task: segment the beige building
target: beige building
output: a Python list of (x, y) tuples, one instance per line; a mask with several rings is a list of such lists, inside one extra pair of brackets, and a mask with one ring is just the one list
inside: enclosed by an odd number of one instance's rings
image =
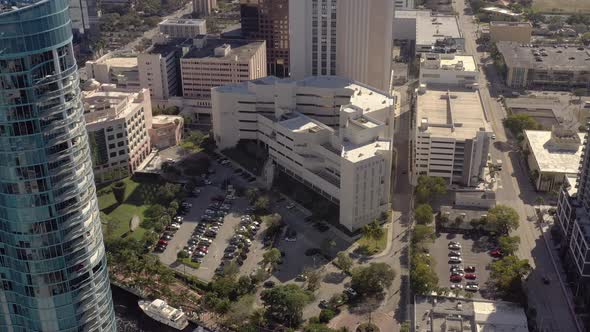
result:
[(449, 54), (433, 53), (422, 54), (420, 61), (420, 75), (419, 80), (421, 84), (439, 84), (454, 85), (464, 87), (478, 83), (479, 73), (477, 65), (473, 56), (469, 55), (457, 55), (453, 53)]
[(569, 129), (562, 126), (554, 126), (551, 131), (529, 130), (524, 130), (523, 150), (527, 156), (528, 166), (535, 183), (535, 186), (538, 191), (548, 191), (559, 190), (565, 179), (566, 175), (574, 175), (578, 173), (579, 164), (582, 156), (583, 149), (584, 133), (577, 133), (577, 128), (573, 129)]
[(200, 106), (198, 113), (211, 114), (211, 88), (234, 83), (239, 83), (267, 76), (266, 45), (265, 41), (254, 41), (204, 37), (197, 40), (191, 50), (180, 59), (180, 66), (182, 85), (182, 97), (199, 100)]
[(489, 27), (490, 38), (493, 43), (500, 41), (511, 41), (521, 43), (530, 43), (533, 29), (531, 22), (521, 22), (499, 21), (491, 21)]
[(199, 35), (203, 35), (207, 33), (206, 26), (206, 21), (203, 19), (167, 19), (158, 24), (160, 33), (165, 34), (173, 38), (193, 38)]
[(152, 127), (148, 130), (152, 146), (161, 150), (173, 146), (177, 145), (182, 141), (184, 121), (182, 116), (159, 115), (152, 117)]
[(116, 88), (114, 85), (102, 84), (91, 80), (83, 93), (86, 127), (88, 134), (92, 157), (95, 180), (97, 183), (114, 181), (132, 175), (150, 153), (151, 149), (148, 131), (152, 124), (151, 101), (148, 89), (142, 89), (137, 92), (132, 92)]
[(193, 0), (193, 13), (199, 15), (209, 15), (215, 9), (217, 9), (217, 0)]
[(139, 89), (140, 85), (139, 80), (138, 64), (137, 57), (127, 57), (117, 56), (110, 53), (96, 60), (86, 62), (86, 71), (88, 79), (93, 79), (103, 84), (115, 84), (118, 88), (135, 89)]

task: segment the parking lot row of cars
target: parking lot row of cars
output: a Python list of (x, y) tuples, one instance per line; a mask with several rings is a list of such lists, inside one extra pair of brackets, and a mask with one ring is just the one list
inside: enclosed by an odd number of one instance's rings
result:
[[(463, 262), (461, 250), (462, 246), (460, 242), (454, 241), (450, 241), (448, 245), (449, 253), (450, 275), (449, 279), (451, 283), (451, 289), (464, 289), (467, 291), (479, 291), (479, 284), (475, 281), (477, 278), (476, 271), (476, 267), (471, 265), (465, 267), (459, 264)], [(466, 281), (465, 286), (461, 283), (464, 279), (470, 281)]]
[(219, 275), (223, 274), (226, 265), (233, 261), (240, 266), (243, 265), (248, 256), (250, 246), (252, 245), (252, 241), (259, 230), (261, 226), (260, 222), (253, 219), (253, 217), (249, 215), (244, 215), (240, 217), (240, 223), (234, 235), (230, 240), (224, 251), (223, 259), (215, 271), (215, 275)]
[(167, 247), (169, 242), (173, 237), (176, 231), (180, 229), (180, 225), (183, 223), (184, 219), (183, 215), (188, 212), (193, 205), (187, 202), (182, 202), (179, 208), (178, 215), (174, 217), (171, 224), (167, 226), (165, 231), (163, 232), (154, 249), (155, 252), (164, 252)]
[[(255, 181), (256, 181), (256, 177), (251, 175), (246, 171), (240, 168), (236, 168), (233, 173), (240, 176), (246, 181), (251, 183)], [(231, 166), (231, 162), (226, 158), (220, 154), (213, 152), (213, 156), (215, 157), (215, 161), (221, 165), (226, 166)]]

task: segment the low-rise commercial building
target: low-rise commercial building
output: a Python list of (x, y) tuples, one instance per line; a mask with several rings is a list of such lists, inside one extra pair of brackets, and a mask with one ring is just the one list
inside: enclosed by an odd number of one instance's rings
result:
[(551, 131), (529, 130), (524, 130), (523, 150), (527, 156), (527, 160), (531, 175), (535, 182), (535, 186), (538, 191), (548, 191), (559, 190), (563, 183), (566, 175), (576, 174), (578, 172), (579, 162), (583, 148), (582, 142), (584, 138), (584, 134), (578, 133), (576, 128), (572, 130), (559, 125), (553, 127)]
[(202, 35), (195, 43), (189, 52), (180, 59), (180, 67), (182, 83), (182, 97), (198, 100), (201, 106), (197, 111), (204, 114), (211, 114), (211, 89), (223, 85), (243, 82), (267, 76), (266, 45), (264, 41), (255, 41), (214, 38), (208, 38)]
[(453, 15), (435, 14), (428, 10), (396, 10), (393, 22), (393, 35), (395, 40), (402, 40), (415, 41), (415, 47), (416, 53), (448, 53), (461, 52), (465, 50), (465, 40), (462, 34), (457, 17)]
[(446, 86), (435, 86), (427, 88), (421, 84), (417, 98), (416, 114), (413, 139), (411, 143), (413, 147), (413, 164), (415, 168), (412, 173), (414, 183), (420, 175), (443, 177), (450, 183), (455, 183), (467, 186), (476, 186), (483, 177), (483, 170), (487, 163), (487, 159), (492, 132), (486, 118), (479, 91)]
[(470, 55), (443, 54), (437, 53), (429, 53), (422, 55), (420, 61), (420, 77), (419, 79), (421, 84), (445, 84), (466, 87), (478, 82), (479, 76), (479, 71), (474, 58)]
[(548, 129), (556, 125), (564, 123), (570, 123), (576, 127), (585, 126), (590, 120), (590, 97), (577, 97), (569, 92), (530, 91), (527, 95), (516, 97), (518, 98), (505, 98), (503, 102), (508, 110), (513, 114), (524, 114), (530, 116), (536, 120), (543, 128)]
[(267, 181), (271, 182), (276, 171), (281, 171), (291, 176), (340, 206), (340, 224), (350, 231), (355, 231), (379, 217), (390, 208), (390, 183), (392, 164), (394, 98), (376, 89), (339, 77), (311, 77), (298, 81), (268, 77), (248, 82), (212, 88), (213, 116), (213, 129), (217, 146), (222, 149), (235, 147), (240, 140), (253, 140), (261, 142), (268, 149), (269, 157), (264, 171)]
[(508, 41), (516, 42), (526, 44), (530, 43), (531, 41), (532, 32), (533, 28), (531, 22), (522, 22), (500, 21), (491, 21), (489, 27), (489, 33), (491, 42)]
[(590, 81), (590, 50), (581, 46), (572, 47), (564, 46), (543, 46), (535, 45), (531, 46), (515, 42), (497, 42), (497, 47), (506, 66), (506, 85), (515, 88), (537, 88), (570, 89), (574, 87), (587, 87)]
[(101, 85), (95, 81), (90, 81), (83, 92), (86, 127), (88, 133), (95, 180), (97, 183), (108, 182), (123, 178), (132, 175), (149, 154), (151, 149), (148, 131), (152, 124), (151, 101), (148, 89), (142, 89), (137, 92), (132, 92), (117, 88), (113, 85)]
[(159, 32), (167, 35), (174, 38), (193, 38), (199, 35), (203, 35), (207, 34), (206, 25), (206, 21), (203, 19), (167, 19), (158, 24)]
[(517, 304), (508, 302), (484, 300), (485, 299), (470, 299), (452, 296), (416, 296), (414, 301), (415, 305), (414, 319), (416, 332), (434, 332), (457, 331), (469, 332), (492, 331), (528, 332), (528, 327), (527, 318), (524, 309)]
[(138, 65), (137, 57), (133, 56), (118, 56), (110, 53), (96, 60), (91, 61), (87, 61), (85, 66), (88, 79), (93, 79), (103, 84), (114, 84), (118, 87), (127, 89), (136, 90), (140, 88)]
[(159, 115), (152, 117), (152, 127), (148, 130), (152, 146), (161, 150), (173, 146), (178, 145), (181, 141), (183, 136), (184, 120), (182, 116)]

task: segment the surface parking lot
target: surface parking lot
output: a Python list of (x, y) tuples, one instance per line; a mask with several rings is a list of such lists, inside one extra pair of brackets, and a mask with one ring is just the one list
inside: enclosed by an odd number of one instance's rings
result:
[[(486, 282), (488, 281), (490, 272), (488, 267), (493, 259), (489, 254), (490, 247), (486, 237), (480, 237), (474, 240), (473, 238), (462, 234), (442, 233), (437, 237), (430, 250), (430, 253), (433, 257), (436, 263), (435, 270), (439, 278), (439, 287), (451, 288), (451, 284), (459, 284), (464, 287), (467, 281), (474, 281), (478, 283), (479, 287), (479, 291), (475, 292), (475, 297), (482, 297), (482, 291), (485, 295)], [(450, 241), (455, 241), (460, 243), (462, 247), (460, 251), (462, 260), (462, 267), (475, 266), (476, 280), (466, 280), (465, 278), (460, 282), (454, 283), (450, 281), (450, 268), (452, 264), (449, 264), (449, 252), (451, 251), (448, 247)]]
[[(248, 181), (235, 173), (235, 168), (231, 164), (221, 165), (213, 161), (211, 167), (216, 172), (208, 177), (212, 184), (199, 187), (200, 193), (197, 197), (188, 197), (185, 201), (193, 205), (184, 216), (184, 221), (179, 230), (177, 230), (164, 251), (157, 254), (161, 262), (185, 273), (193, 275), (205, 281), (210, 281), (213, 277), (223, 258), (224, 252), (238, 225), (248, 206), (247, 200), (243, 197), (236, 197), (233, 201), (227, 215), (223, 218), (223, 223), (219, 228), (216, 238), (212, 238), (212, 242), (198, 269), (193, 268), (177, 262), (177, 255), (187, 244), (205, 212), (210, 205), (213, 198), (220, 195), (225, 196), (226, 192), (221, 189), (220, 183), (229, 178), (234, 184), (245, 185)], [(259, 250), (252, 250), (245, 262), (261, 260), (262, 252), (259, 257), (255, 257)], [(260, 237), (260, 230), (256, 235)], [(253, 241), (255, 245), (259, 243)]]

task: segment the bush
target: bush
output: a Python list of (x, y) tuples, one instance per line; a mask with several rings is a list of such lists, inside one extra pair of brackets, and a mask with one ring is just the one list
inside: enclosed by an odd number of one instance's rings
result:
[(177, 258), (180, 259), (188, 258), (189, 256), (187, 252), (183, 251), (179, 251), (177, 254)]
[(330, 308), (326, 308), (328, 309), (322, 309), (319, 315), (319, 322), (322, 323), (327, 323), (333, 318), (336, 316), (336, 312), (332, 309)]

